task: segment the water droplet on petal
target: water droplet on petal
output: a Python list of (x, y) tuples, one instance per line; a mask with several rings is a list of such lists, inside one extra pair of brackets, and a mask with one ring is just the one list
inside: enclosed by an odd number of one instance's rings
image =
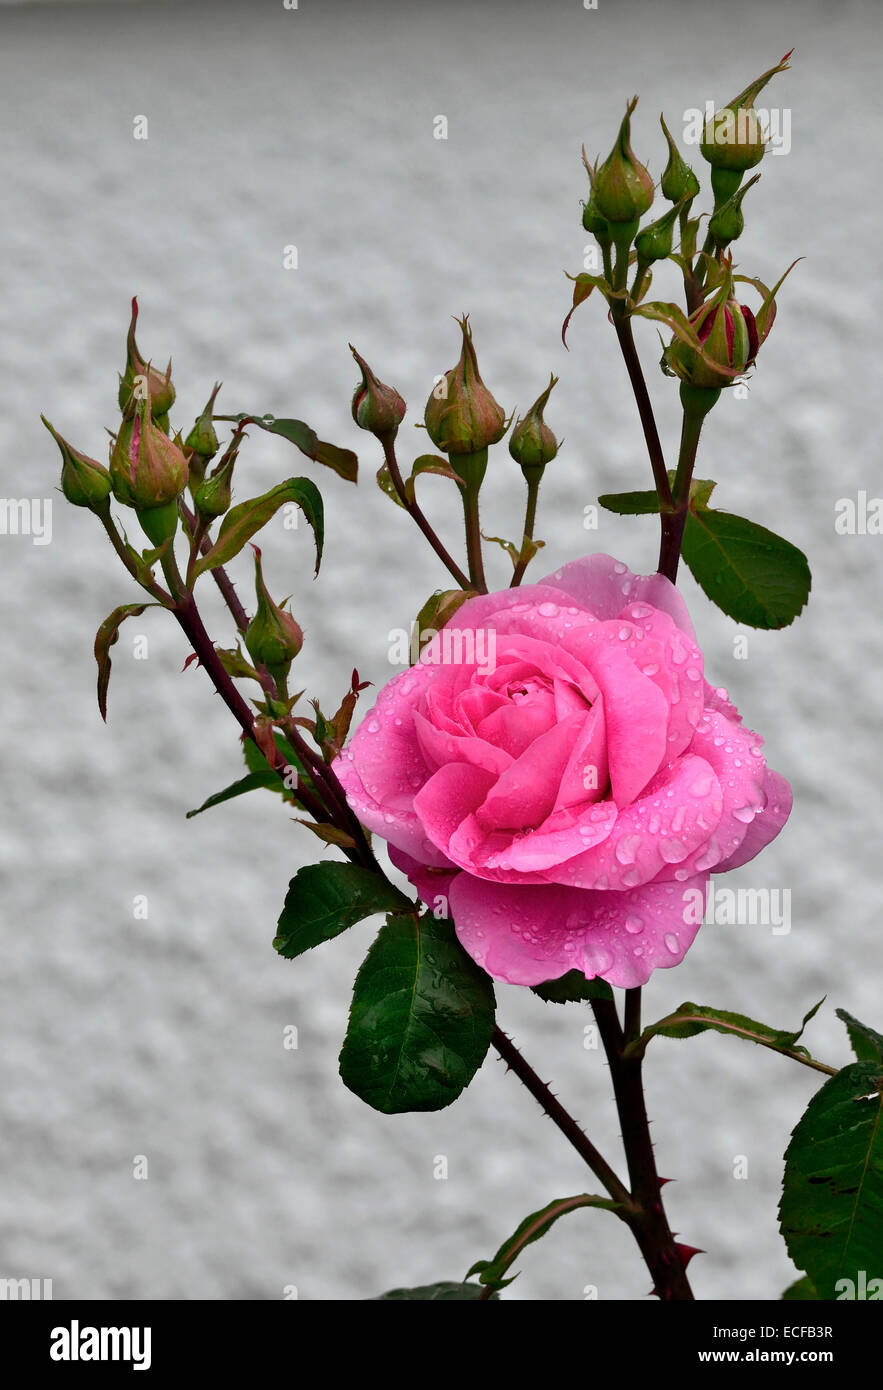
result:
[(544, 602), (539, 605), (537, 611), (540, 616), (548, 618), (558, 617), (559, 613), (559, 609), (558, 605), (551, 602)]
[(636, 915), (629, 915), (625, 920), (624, 924), (627, 931), (632, 934), (638, 934), (642, 932), (644, 928), (643, 919)]
[(750, 806), (743, 806), (745, 807), (735, 808), (732, 813), (735, 819), (744, 824), (750, 824), (755, 817), (756, 813), (755, 809)]
[(664, 943), (667, 949), (673, 954), (680, 954), (680, 944), (677, 937), (672, 933), (666, 933), (664, 939)]
[(626, 565), (620, 562), (616, 562), (613, 567), (614, 573), (620, 575), (626, 573), (627, 569)]
[(373, 718), (367, 723), (367, 728), (370, 733), (376, 733), (380, 731), (381, 725), (378, 719)]
[(667, 837), (659, 840), (659, 847), (660, 855), (666, 863), (678, 863), (687, 857), (688, 850), (683, 841), (675, 838)]
[(640, 835), (624, 835), (615, 846), (615, 856), (618, 862), (623, 865), (629, 865), (635, 862), (637, 851), (641, 843)]

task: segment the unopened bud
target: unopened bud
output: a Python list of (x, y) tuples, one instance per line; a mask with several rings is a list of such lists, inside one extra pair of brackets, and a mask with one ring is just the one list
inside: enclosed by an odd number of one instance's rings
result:
[(213, 423), (213, 409), (216, 398), (222, 383), (216, 383), (203, 411), (194, 424), (184, 442), (185, 449), (196, 455), (205, 462), (210, 460), (218, 453), (219, 443)]
[(160, 417), (167, 416), (176, 396), (176, 392), (171, 380), (171, 360), (164, 375), (160, 373), (144, 360), (136, 344), (135, 331), (138, 313), (137, 298), (133, 297), (131, 319), (127, 337), (127, 354), (125, 370), (121, 376), (118, 397), (120, 409), (127, 415), (131, 413), (132, 403), (148, 395), (151, 402), (151, 413), (161, 428), (168, 429), (168, 419), (163, 423)]
[[(663, 370), (691, 386), (709, 389), (720, 389), (732, 385), (736, 376), (753, 366), (759, 347), (758, 331), (753, 312), (737, 301), (733, 292), (732, 269), (728, 262), (724, 279), (712, 302), (701, 305), (689, 319), (703, 350), (704, 357), (688, 344), (678, 339), (673, 340), (663, 355)], [(715, 363), (728, 370), (716, 370)]]
[(459, 321), (462, 332), (462, 345), (460, 358), (456, 366), (448, 371), (430, 395), (425, 409), (424, 420), (429, 435), (436, 447), (450, 455), (472, 455), (484, 450), (501, 439), (507, 429), (505, 413), (482, 382), (467, 315)]
[(86, 507), (93, 510), (99, 509), (107, 500), (112, 489), (111, 475), (104, 466), (72, 447), (55, 430), (48, 420), (41, 415), (42, 421), (57, 443), (62, 455), (61, 487), (65, 498), (74, 505)]
[(715, 113), (706, 124), (700, 146), (702, 155), (713, 167), (741, 173), (760, 162), (765, 151), (765, 139), (754, 104), (757, 96), (772, 77), (788, 67), (789, 52), (778, 64), (759, 77), (723, 108)]
[(726, 201), (716, 208), (709, 219), (708, 230), (719, 246), (724, 247), (740, 237), (744, 229), (744, 216), (741, 210), (741, 203), (746, 193), (762, 176), (758, 173)]
[(558, 378), (552, 374), (549, 385), (537, 399), (523, 418), (517, 421), (509, 440), (509, 453), (521, 467), (528, 481), (531, 475), (536, 476), (537, 470), (541, 474), (545, 465), (553, 460), (557, 454), (559, 446), (554, 433), (543, 420), (543, 412)]
[(660, 182), (660, 188), (664, 197), (673, 203), (678, 203), (685, 199), (693, 199), (700, 193), (699, 180), (692, 169), (683, 159), (666, 125), (663, 114), (660, 121), (669, 149), (669, 158)]
[(652, 205), (654, 194), (653, 181), (646, 167), (638, 161), (630, 145), (630, 117), (637, 103), (636, 97), (628, 105), (615, 146), (605, 162), (596, 170), (593, 188), (598, 212), (610, 223), (630, 223), (640, 218)]
[(302, 630), (290, 613), (275, 603), (269, 594), (263, 579), (261, 565), (261, 551), (253, 545), (255, 553), (257, 609), (246, 631), (245, 642), (253, 661), (258, 665), (264, 665), (277, 683), (285, 682), (292, 661), (301, 649), (303, 641)]
[(133, 416), (122, 423), (111, 453), (110, 472), (114, 492), (119, 502), (139, 509), (149, 509), (163, 506), (175, 500), (186, 486), (188, 478), (187, 460), (180, 446), (180, 436), (173, 442), (151, 419), (149, 395), (136, 402)]
[(229, 449), (212, 474), (199, 483), (193, 494), (196, 511), (202, 517), (208, 520), (212, 520), (225, 514), (231, 503), (231, 486), (233, 469), (238, 452), (238, 448), (231, 453)]
[(639, 262), (647, 265), (670, 256), (672, 251), (674, 226), (681, 209), (681, 204), (676, 204), (662, 217), (639, 231), (635, 238), (634, 243)]
[(350, 344), (350, 349), (362, 373), (362, 379), (355, 392), (352, 401), (352, 416), (357, 425), (381, 439), (385, 437), (394, 438), (407, 407), (405, 401), (395, 389), (380, 382), (356, 349)]

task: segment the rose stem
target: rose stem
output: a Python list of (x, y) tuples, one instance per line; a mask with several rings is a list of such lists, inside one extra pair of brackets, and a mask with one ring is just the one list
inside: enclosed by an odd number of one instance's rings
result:
[(499, 1027), (494, 1027), (492, 1043), (502, 1059), (515, 1074), (580, 1155), (613, 1199), (629, 1211), (634, 1210), (634, 1204), (625, 1186), (573, 1118), (565, 1109), (507, 1036)]
[(382, 442), (386, 464), (396, 493), (403, 506), (416, 523), (439, 558), (462, 589), (470, 589), (472, 585), (469, 578), (453, 559), (435, 532), (416, 500), (411, 501), (406, 493), (405, 486), (396, 456), (393, 439), (389, 434), (382, 438)]
[(637, 405), (660, 505), (661, 518), (674, 505), (661, 444), (649, 395), (634, 340), (631, 323), (623, 304), (616, 302), (610, 307), (615, 330)]
[(690, 498), (690, 488), (702, 426), (705, 416), (720, 396), (720, 390), (692, 387), (682, 382), (680, 393), (683, 409), (683, 416), (678, 465), (673, 488), (673, 510), (661, 510), (661, 535), (658, 571), (674, 583), (676, 579)]
[[(657, 1171), (643, 1092), (641, 1058), (623, 1056), (624, 1039), (615, 1004), (608, 1000), (591, 1000), (592, 1006), (609, 1064), (631, 1184), (631, 1206), (624, 1218), (629, 1225), (654, 1281), (654, 1291), (662, 1301), (693, 1299), (683, 1259), (667, 1220), (661, 1198), (661, 1183)], [(640, 989), (627, 992), (627, 1017), (634, 1021), (639, 1003)]]
[(468, 485), (463, 493), (463, 501), (466, 541), (471, 587), (481, 593), (488, 593), (483, 563), (479, 514), (478, 487)]
[[(524, 527), (524, 540), (521, 545), (524, 553), (524, 542), (533, 539), (536, 516), (537, 504), (541, 470), (532, 469), (527, 484), (528, 491)], [(529, 562), (530, 556), (523, 553), (516, 566), (511, 582), (509, 587), (516, 587), (520, 585)]]

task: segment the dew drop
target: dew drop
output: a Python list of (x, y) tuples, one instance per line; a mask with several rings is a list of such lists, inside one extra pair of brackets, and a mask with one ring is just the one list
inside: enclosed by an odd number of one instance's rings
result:
[(539, 605), (537, 611), (540, 616), (548, 618), (558, 617), (559, 613), (559, 609), (558, 605), (551, 602), (544, 602)]
[(624, 924), (627, 932), (636, 935), (642, 932), (644, 928), (643, 919), (636, 915), (629, 915), (625, 920)]
[(664, 937), (664, 943), (667, 949), (673, 954), (680, 954), (680, 945), (677, 937), (672, 933), (666, 933)]
[(635, 863), (637, 851), (641, 843), (641, 837), (637, 835), (625, 835), (618, 842), (615, 849), (615, 856), (618, 862), (623, 865), (630, 865)]
[(376, 733), (380, 731), (381, 726), (379, 720), (373, 718), (367, 723), (367, 728), (370, 733)]
[(744, 824), (750, 824), (755, 817), (756, 813), (753, 807), (747, 806), (734, 809), (732, 813), (735, 819)]

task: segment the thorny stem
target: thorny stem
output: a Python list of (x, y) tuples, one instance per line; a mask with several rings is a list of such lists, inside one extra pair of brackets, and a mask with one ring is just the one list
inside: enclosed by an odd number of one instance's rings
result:
[(171, 601), (171, 596), (156, 582), (146, 582), (139, 576), (137, 564), (127, 550), (124, 542), (111, 517), (109, 503), (105, 503), (103, 507), (95, 509), (98, 516), (118, 556), (129, 573), (159, 602), (167, 606)]
[(622, 304), (616, 302), (611, 308), (611, 315), (638, 409), (660, 505), (661, 516), (674, 505), (661, 444), (649, 395), (634, 340), (631, 323)]
[[(631, 1187), (629, 1211), (623, 1216), (630, 1228), (654, 1281), (654, 1293), (663, 1301), (693, 1299), (683, 1255), (668, 1224), (661, 1198), (662, 1183), (657, 1172), (643, 1091), (641, 1057), (624, 1057), (624, 1036), (614, 1002), (607, 1000), (592, 1000), (592, 1006), (609, 1064)], [(627, 993), (627, 1014), (634, 1013), (637, 990)]]
[(613, 1199), (629, 1212), (635, 1207), (626, 1187), (569, 1113), (565, 1109), (507, 1036), (499, 1027), (494, 1027), (492, 1043), (502, 1059), (515, 1074), (580, 1155)]
[(416, 500), (409, 500), (396, 456), (393, 438), (387, 434), (382, 440), (386, 464), (396, 493), (404, 508), (411, 516), (428, 541), (434, 551), (461, 588), (469, 590), (472, 586), (469, 578), (453, 559), (435, 532)]

